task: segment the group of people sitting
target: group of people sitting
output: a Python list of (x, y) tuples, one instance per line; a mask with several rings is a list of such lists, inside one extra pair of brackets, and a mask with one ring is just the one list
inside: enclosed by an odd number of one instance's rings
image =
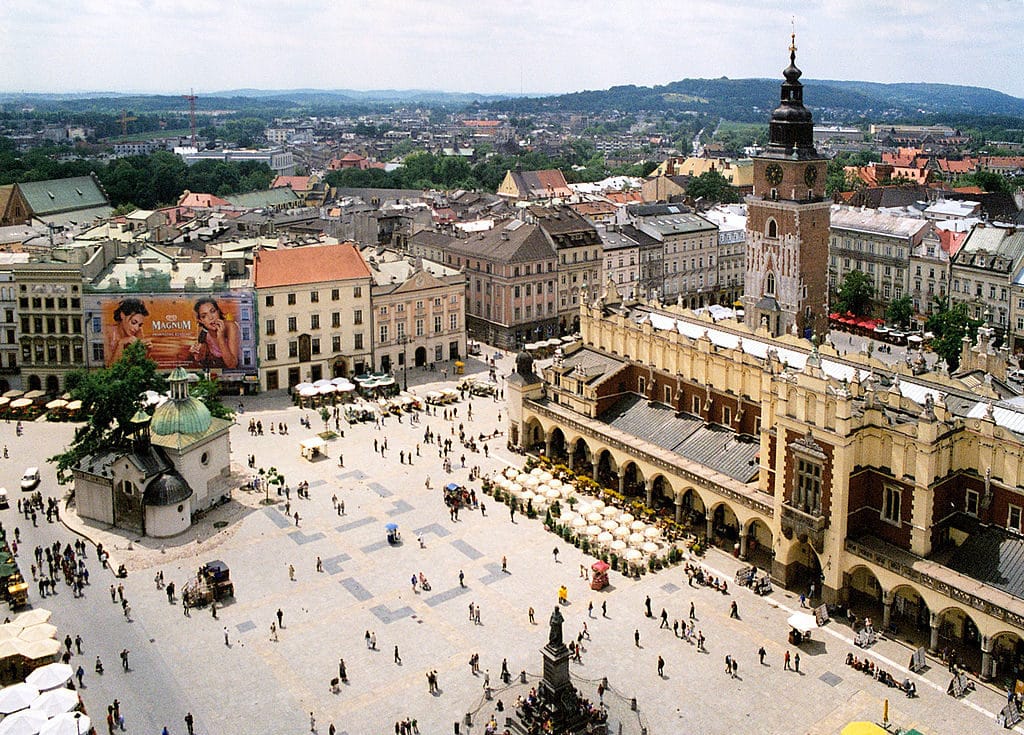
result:
[(916, 697), (916, 686), (914, 682), (907, 678), (901, 683), (894, 679), (894, 677), (886, 671), (877, 666), (871, 661), (867, 659), (862, 660), (854, 656), (852, 652), (847, 654), (846, 664), (856, 670), (871, 676), (876, 680), (890, 687), (899, 689), (905, 693), (908, 698)]
[(721, 580), (717, 577), (705, 572), (701, 566), (687, 563), (685, 567), (686, 572), (690, 586), (702, 585), (703, 586), (709, 586), (724, 594), (728, 594), (728, 589), (727, 582), (723, 577)]

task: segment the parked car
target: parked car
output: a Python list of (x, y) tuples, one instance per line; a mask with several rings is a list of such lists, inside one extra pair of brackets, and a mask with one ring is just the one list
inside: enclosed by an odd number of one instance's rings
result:
[(40, 470), (36, 467), (31, 467), (26, 469), (20, 482), (21, 491), (33, 491), (40, 483)]

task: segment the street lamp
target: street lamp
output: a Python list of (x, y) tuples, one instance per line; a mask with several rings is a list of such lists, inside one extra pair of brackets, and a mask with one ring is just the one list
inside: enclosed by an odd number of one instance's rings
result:
[(406, 349), (409, 339), (407, 335), (404, 333), (399, 336), (399, 342), (402, 346), (403, 350), (403, 358), (402, 362), (403, 370), (403, 390), (408, 391), (407, 374), (407, 354)]

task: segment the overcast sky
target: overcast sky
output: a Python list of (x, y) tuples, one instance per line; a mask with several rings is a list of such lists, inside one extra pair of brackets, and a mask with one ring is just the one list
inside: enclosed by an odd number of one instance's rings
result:
[(194, 88), (197, 94), (237, 88), (416, 89), (487, 93), (522, 92), (538, 94), (605, 88), (620, 84), (655, 85), (689, 77), (778, 77), (787, 60), (791, 18), (795, 18), (799, 65), (808, 79), (941, 82), (985, 86), (1024, 98), (1024, 0), (478, 0), (329, 0), (0, 0), (0, 90), (33, 92), (92, 91), (182, 93)]

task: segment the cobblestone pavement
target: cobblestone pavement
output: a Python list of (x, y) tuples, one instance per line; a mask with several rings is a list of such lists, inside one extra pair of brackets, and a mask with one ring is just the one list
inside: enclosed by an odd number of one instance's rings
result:
[[(454, 523), (443, 506), (439, 488), (447, 481), (467, 482), (471, 465), (488, 471), (523, 459), (506, 451), (504, 437), (488, 442), (491, 457), (467, 452), (464, 470), (456, 435), (452, 475), (443, 472), (436, 445), (422, 442), (426, 427), (451, 438), (461, 421), (472, 435), (505, 428), (503, 405), (483, 398), (458, 405), (458, 419), (422, 416), (418, 424), (389, 418), (382, 430), (368, 423), (344, 428), (345, 436), (329, 443), (329, 459), (311, 463), (300, 458), (298, 443), (323, 427), (313, 410), (311, 431), (300, 427), (301, 411), (280, 394), (247, 398), (231, 437), (237, 472), (247, 473), (246, 458), (255, 453), (258, 467), (276, 466), (293, 489), (302, 479), (310, 483), (310, 499), (290, 498), (291, 511), (300, 513), (300, 526), (284, 515), (284, 497), (267, 508), (260, 493), (242, 491), (179, 538), (160, 541), (127, 537), (63, 514), (68, 527), (41, 521), (38, 529), (16, 515), (17, 479), (26, 465), (39, 464), (70, 439), (73, 427), (36, 422), (17, 439), (13, 424), (0, 424), (0, 440), (10, 445), (13, 459), (0, 462), (0, 483), (11, 489), (12, 509), (0, 512), (5, 527), (21, 527), (23, 568), (34, 545), (80, 533), (112, 550), (112, 560), (131, 569), (123, 585), (133, 611), (130, 623), (108, 596), (113, 577), (90, 559), (92, 582), (83, 600), (65, 590), (45, 601), (32, 594), (32, 604), (52, 608), (59, 635), (82, 633), (86, 684), (82, 694), (91, 714), (102, 721), (108, 703), (119, 697), (129, 731), (184, 733), (184, 713), (194, 713), (197, 733), (307, 733), (311, 711), (321, 733), (332, 723), (348, 735), (387, 734), (398, 718), (415, 717), (422, 733), (447, 733), (471, 711), (474, 724), (461, 732), (481, 732), (500, 697), (507, 706), (519, 687), (483, 699), (484, 671), (496, 687), (503, 657), (514, 676), (525, 670), (531, 683), (541, 672), (541, 649), (560, 584), (569, 588), (569, 605), (563, 608), (567, 640), (588, 625), (582, 660), (571, 667), (586, 696), (596, 697), (596, 681), (608, 676), (613, 702), (613, 731), (635, 732), (642, 721), (651, 733), (836, 733), (851, 719), (881, 720), (884, 698), (889, 697), (891, 721), (927, 733), (998, 732), (994, 717), (1005, 697), (983, 686), (960, 702), (945, 695), (946, 673), (936, 664), (917, 681), (921, 698), (909, 700), (843, 665), (853, 636), (835, 620), (804, 646), (800, 673), (782, 672), (788, 616), (799, 603), (782, 589), (763, 599), (739, 588), (727, 595), (689, 587), (681, 566), (631, 581), (613, 572), (610, 588), (594, 593), (578, 571), (589, 559), (544, 531), (540, 522), (509, 514), (484, 496), (488, 512), (463, 512)], [(214, 558), (229, 563), (236, 596), (213, 617), (207, 608), (186, 616), (153, 583), (158, 571), (180, 588), (199, 565)], [(705, 655), (658, 625), (663, 606), (672, 618), (685, 618), (692, 600), (709, 649)], [(900, 678), (911, 649), (883, 639), (869, 653)], [(289, 434), (251, 437), (246, 430), (250, 417), (288, 424)], [(714, 549), (701, 562), (730, 581), (739, 563)], [(409, 372), (410, 387), (420, 392), (455, 381), (438, 373)], [(404, 544), (390, 547), (384, 540), (384, 524), (399, 523)], [(349, 683), (331, 692), (340, 657), (345, 659)], [(422, 571), (433, 585), (430, 591), (413, 591), (409, 577)], [(429, 695), (425, 673), (437, 670), (441, 693)], [(723, 673), (726, 654), (738, 659), (738, 679)], [(42, 490), (47, 495), (62, 494), (46, 468)], [(121, 671), (117, 652), (129, 648), (131, 671)], [(284, 619), (276, 642), (269, 634), (279, 608)], [(468, 662), (471, 654), (479, 652), (481, 675), (472, 675)], [(479, 626), (468, 619), (471, 602), (482, 609)], [(651, 596), (656, 618), (643, 617), (643, 601)], [(102, 678), (91, 670), (97, 654), (107, 666)], [(343, 517), (331, 507), (334, 493), (346, 503)], [(499, 374), (512, 370), (511, 355), (501, 356)], [(413, 451), (413, 465), (399, 463), (399, 451)], [(765, 667), (758, 665), (756, 651), (762, 644), (768, 653)], [(365, 632), (376, 635), (377, 651), (366, 648)], [(741, 619), (729, 619), (729, 604), (737, 602)], [(666, 662), (664, 678), (655, 671), (659, 654)], [(622, 705), (636, 696), (639, 714)], [(372, 450), (387, 438), (385, 456)], [(535, 608), (537, 625), (528, 622), (529, 607)], [(469, 360), (469, 369), (485, 370), (481, 362)]]

